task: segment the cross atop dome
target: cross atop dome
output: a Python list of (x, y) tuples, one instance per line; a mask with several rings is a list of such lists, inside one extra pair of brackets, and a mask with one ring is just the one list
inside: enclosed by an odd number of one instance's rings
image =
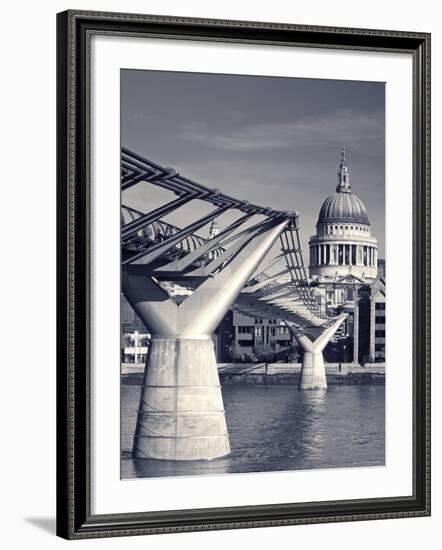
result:
[(341, 156), (341, 161), (339, 166), (338, 177), (338, 184), (336, 190), (338, 192), (351, 193), (351, 188), (349, 182), (349, 176), (347, 164), (346, 159), (346, 150), (345, 145), (342, 145)]

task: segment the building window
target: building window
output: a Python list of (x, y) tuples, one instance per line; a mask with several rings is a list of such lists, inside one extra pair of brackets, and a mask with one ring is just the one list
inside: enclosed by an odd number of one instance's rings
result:
[(375, 304), (375, 308), (378, 310), (385, 310), (385, 304), (384, 302), (380, 302)]
[(378, 324), (385, 324), (385, 317), (381, 316), (376, 316), (375, 318), (375, 322)]
[(379, 337), (384, 338), (385, 336), (385, 330), (375, 330), (375, 337)]
[(252, 347), (252, 341), (250, 340), (238, 340), (238, 345), (244, 347)]

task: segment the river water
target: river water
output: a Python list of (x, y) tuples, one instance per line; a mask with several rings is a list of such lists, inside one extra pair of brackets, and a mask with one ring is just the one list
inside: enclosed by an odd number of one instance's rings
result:
[(140, 394), (140, 385), (132, 383), (122, 383), (122, 447), (121, 478), (125, 478), (255, 472), (365, 466), (379, 466), (385, 464), (385, 428), (384, 385), (332, 385), (325, 391), (301, 391), (294, 385), (260, 385), (248, 384), (223, 386), (222, 390), (230, 439), (231, 456), (210, 461), (179, 462), (156, 460), (134, 459), (130, 456)]

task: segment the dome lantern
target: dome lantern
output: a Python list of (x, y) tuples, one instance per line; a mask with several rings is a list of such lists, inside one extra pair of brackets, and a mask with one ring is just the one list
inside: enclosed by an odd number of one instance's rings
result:
[(341, 154), (341, 160), (338, 173), (338, 184), (336, 190), (338, 192), (351, 193), (351, 189), (349, 181), (349, 177), (348, 168), (346, 162), (346, 153), (345, 146), (343, 144)]
[(370, 225), (366, 208), (360, 198), (352, 192), (349, 180), (349, 173), (346, 158), (346, 153), (345, 146), (342, 147), (341, 158), (338, 174), (338, 184), (334, 193), (325, 200), (320, 210), (317, 225), (340, 222), (346, 222), (366, 225)]

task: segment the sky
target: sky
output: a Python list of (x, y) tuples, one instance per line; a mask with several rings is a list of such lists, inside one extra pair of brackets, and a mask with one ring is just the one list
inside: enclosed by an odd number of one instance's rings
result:
[[(308, 238), (314, 234), (319, 211), (324, 199), (335, 191), (341, 148), (345, 143), (352, 191), (360, 197), (367, 208), (373, 235), (378, 238), (380, 259), (384, 257), (385, 223), (385, 94), (384, 83), (272, 77), (135, 70), (121, 70), (121, 144), (158, 164), (176, 169), (180, 174), (206, 186), (252, 203), (277, 209), (299, 211), (301, 224), (301, 242), (308, 260)], [(163, 191), (138, 185), (125, 192), (124, 203), (147, 212), (164, 201)], [(174, 214), (170, 222), (182, 227), (198, 214), (211, 210), (192, 203)], [(204, 236), (208, 230), (202, 229), (199, 233)]]

